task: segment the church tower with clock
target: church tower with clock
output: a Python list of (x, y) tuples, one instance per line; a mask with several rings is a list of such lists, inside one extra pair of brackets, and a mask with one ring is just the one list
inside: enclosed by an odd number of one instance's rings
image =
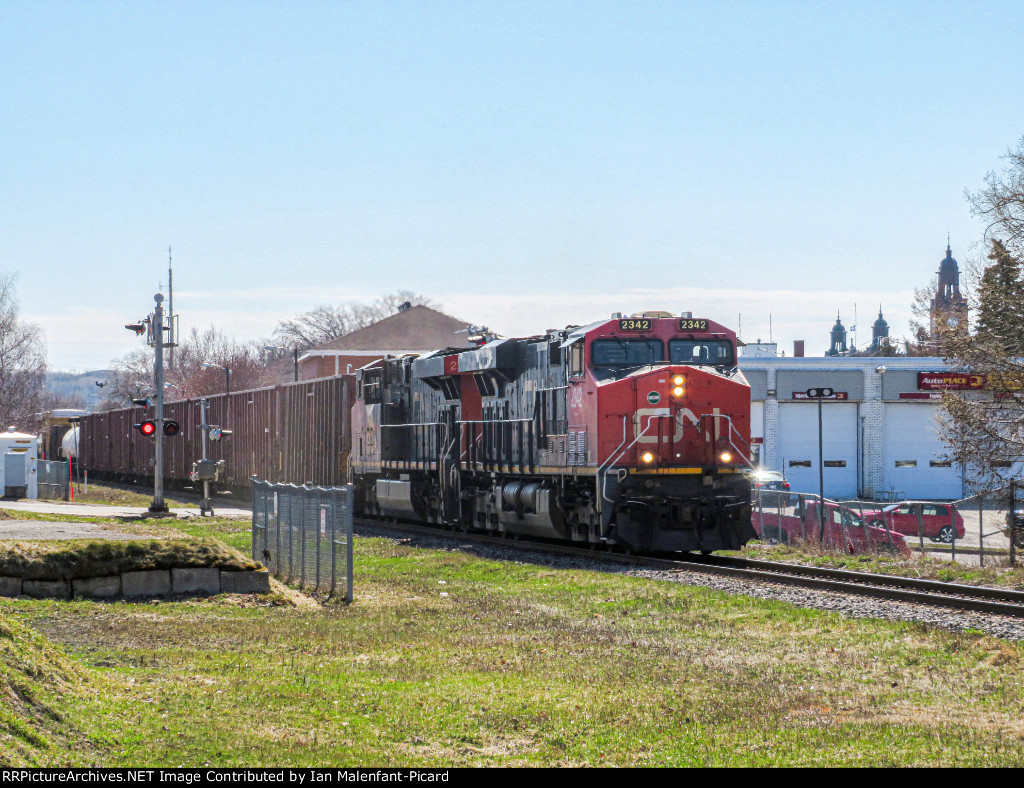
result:
[(940, 262), (937, 291), (931, 302), (930, 315), (930, 338), (938, 341), (941, 329), (967, 328), (968, 309), (967, 301), (960, 292), (959, 281), (959, 271), (957, 262), (952, 256), (950, 247), (947, 242), (946, 257)]

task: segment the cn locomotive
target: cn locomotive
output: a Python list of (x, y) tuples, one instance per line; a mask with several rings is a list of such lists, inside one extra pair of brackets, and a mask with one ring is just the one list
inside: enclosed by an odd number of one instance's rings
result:
[(735, 550), (753, 538), (750, 483), (744, 472), (750, 465), (750, 389), (738, 366), (736, 333), (709, 319), (659, 312), (647, 312), (523, 338), (497, 339), (477, 347), (386, 359), (359, 371), (352, 414), (350, 468), (357, 510), (367, 515), (430, 522), (451, 528), (481, 530), (515, 537), (530, 536), (642, 552)]

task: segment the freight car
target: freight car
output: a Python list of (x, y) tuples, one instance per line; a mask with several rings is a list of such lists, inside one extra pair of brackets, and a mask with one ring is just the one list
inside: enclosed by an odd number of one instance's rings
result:
[(419, 520), (465, 529), (478, 529), (515, 536), (528, 535), (642, 551), (710, 551), (738, 548), (756, 536), (751, 524), (749, 469), (750, 390), (736, 363), (736, 335), (712, 320), (650, 312), (524, 338), (494, 340), (480, 347), (389, 359), (359, 371), (352, 417), (351, 469), (358, 511), (374, 516)]
[[(206, 397), (209, 404), (209, 422), (234, 431), (230, 439), (208, 445), (211, 459), (225, 461), (220, 487), (247, 496), (253, 475), (267, 481), (330, 486), (346, 483), (350, 439), (348, 414), (354, 398), (354, 377), (342, 376)], [(139, 406), (82, 416), (81, 423), (81, 465), (93, 478), (152, 485), (154, 441), (141, 435), (134, 427), (153, 412)], [(201, 456), (200, 405), (199, 398), (165, 403), (165, 417), (179, 422), (180, 434), (164, 440), (165, 485), (170, 489), (190, 486), (191, 464)]]

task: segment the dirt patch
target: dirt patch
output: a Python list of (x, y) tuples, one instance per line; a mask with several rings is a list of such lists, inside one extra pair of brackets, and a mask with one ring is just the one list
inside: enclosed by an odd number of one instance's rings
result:
[(19, 520), (0, 509), (0, 541), (96, 539), (123, 540), (139, 539), (141, 535), (152, 539), (160, 538), (154, 535), (125, 533), (97, 523), (35, 520)]

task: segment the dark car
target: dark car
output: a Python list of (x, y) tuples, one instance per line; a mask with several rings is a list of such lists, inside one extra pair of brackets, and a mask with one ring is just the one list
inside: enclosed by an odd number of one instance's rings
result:
[(790, 486), (781, 472), (759, 469), (748, 473), (748, 477), (751, 481), (753, 498), (755, 506), (759, 504), (763, 507), (770, 507), (787, 506), (795, 502), (797, 496), (789, 494)]

